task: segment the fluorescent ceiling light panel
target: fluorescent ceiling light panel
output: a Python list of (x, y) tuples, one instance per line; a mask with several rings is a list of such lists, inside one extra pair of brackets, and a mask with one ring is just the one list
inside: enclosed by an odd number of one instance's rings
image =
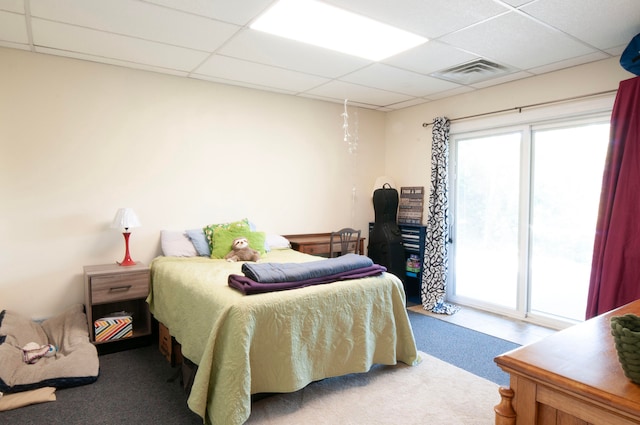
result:
[(314, 45), (375, 61), (381, 60), (417, 46), (426, 42), (425, 38), (315, 0), (280, 0), (255, 21), (250, 27), (256, 30)]

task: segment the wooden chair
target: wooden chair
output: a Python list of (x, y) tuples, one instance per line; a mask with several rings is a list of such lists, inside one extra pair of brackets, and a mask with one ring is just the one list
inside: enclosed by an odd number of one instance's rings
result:
[[(352, 252), (356, 254), (361, 254), (359, 251), (361, 231), (350, 228), (345, 228), (331, 233), (330, 240), (330, 249), (329, 258), (333, 258), (334, 256), (343, 255)], [(334, 250), (334, 243), (338, 244), (339, 241), (340, 251)]]

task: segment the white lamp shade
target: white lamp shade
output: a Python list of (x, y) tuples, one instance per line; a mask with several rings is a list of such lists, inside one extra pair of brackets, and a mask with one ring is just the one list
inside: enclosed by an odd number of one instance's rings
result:
[(112, 228), (128, 229), (142, 226), (136, 214), (133, 209), (129, 208), (120, 208), (117, 212), (111, 225)]

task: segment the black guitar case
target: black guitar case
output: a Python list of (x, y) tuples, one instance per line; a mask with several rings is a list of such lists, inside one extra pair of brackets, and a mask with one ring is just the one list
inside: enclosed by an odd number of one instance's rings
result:
[(385, 266), (389, 272), (395, 275), (404, 282), (405, 280), (406, 260), (401, 232), (397, 224), (397, 214), (399, 202), (399, 198), (397, 190), (392, 188), (388, 183), (385, 183), (382, 188), (374, 190), (373, 199), (375, 218), (374, 224), (369, 236), (368, 251), (368, 256), (376, 263)]

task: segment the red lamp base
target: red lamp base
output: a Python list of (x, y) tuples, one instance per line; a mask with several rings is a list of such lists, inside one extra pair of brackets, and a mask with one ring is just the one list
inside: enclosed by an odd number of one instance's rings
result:
[(130, 232), (123, 232), (123, 234), (125, 241), (125, 255), (123, 261), (118, 263), (121, 266), (131, 266), (136, 265), (136, 262), (132, 260), (129, 251), (129, 240)]

